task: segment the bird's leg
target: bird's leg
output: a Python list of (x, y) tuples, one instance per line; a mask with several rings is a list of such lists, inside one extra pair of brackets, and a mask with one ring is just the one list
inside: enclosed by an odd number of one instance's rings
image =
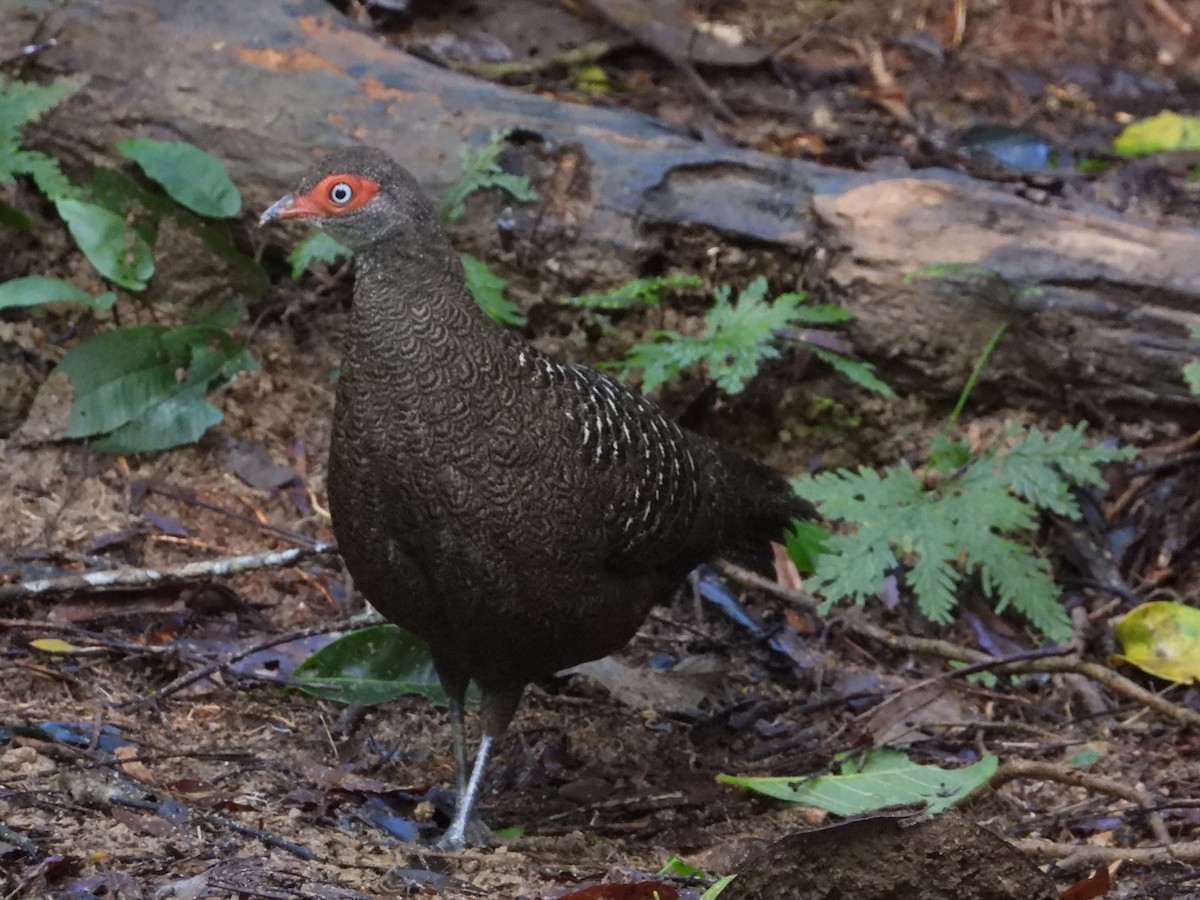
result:
[(448, 696), (448, 706), (451, 726), (456, 785), (456, 794), (459, 804), (466, 791), (468, 782), (468, 765), (466, 748), (464, 704), (462, 698), (452, 695)]
[[(474, 811), (482, 785), (494, 738), (486, 733), (482, 738), (469, 779), (464, 790), (459, 790), (454, 819), (448, 829), (438, 843), (439, 849), (454, 850), (463, 850), (468, 844), (468, 828), (477, 833), (481, 824), (474, 818)], [(479, 842), (473, 839), (472, 843)]]
[[(465, 789), (460, 788), (453, 821), (437, 845), (440, 849), (460, 850), (469, 844), (479, 845), (490, 843), (491, 833), (475, 814), (491, 751), (496, 741), (503, 736), (515, 712), (524, 689), (524, 684), (482, 685), (481, 724), (482, 736), (470, 775), (466, 780)], [(458, 694), (460, 715), (463, 695)], [(456, 742), (456, 758), (460, 746)], [(460, 771), (465, 771), (465, 750), (464, 763)], [(451, 712), (453, 724), (454, 710), (452, 705)]]

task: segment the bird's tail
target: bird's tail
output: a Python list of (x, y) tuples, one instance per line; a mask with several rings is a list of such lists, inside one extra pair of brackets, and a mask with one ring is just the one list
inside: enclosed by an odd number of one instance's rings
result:
[(795, 520), (811, 520), (817, 518), (817, 511), (810, 503), (797, 495), (789, 482), (783, 475), (751, 457), (712, 443), (708, 448), (717, 457), (714, 469), (721, 473), (722, 483), (718, 488), (725, 501), (720, 505), (724, 513), (722, 525), (724, 552), (736, 558), (769, 559), (768, 546), (770, 541), (781, 542)]

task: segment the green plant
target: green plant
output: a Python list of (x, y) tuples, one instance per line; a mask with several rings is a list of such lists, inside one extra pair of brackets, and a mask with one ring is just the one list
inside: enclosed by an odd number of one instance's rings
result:
[[(696, 365), (704, 365), (708, 375), (722, 391), (731, 394), (739, 393), (765, 360), (779, 357), (778, 334), (797, 325), (827, 325), (849, 320), (852, 315), (840, 306), (807, 304), (803, 293), (784, 293), (769, 301), (767, 279), (760, 276), (740, 291), (735, 302), (729, 285), (716, 288), (713, 293), (715, 303), (704, 316), (704, 333), (697, 337), (663, 329), (652, 333), (653, 341), (632, 346), (623, 360), (612, 365), (625, 377), (640, 369), (643, 391), (651, 390)], [(814, 355), (860, 385), (889, 397), (894, 395), (890, 388), (875, 376), (871, 366), (817, 344), (815, 333), (800, 333), (795, 335)], [(641, 286), (632, 291), (616, 292), (575, 299), (576, 304), (610, 308), (601, 304), (616, 302), (627, 304), (648, 294)], [(650, 294), (657, 303), (657, 290)]]
[(519, 312), (519, 308), (505, 296), (506, 280), (494, 273), (486, 263), (471, 254), (460, 254), (459, 258), (463, 266), (467, 285), (476, 301), (487, 315), (500, 324), (509, 325), (524, 325), (527, 318)]
[(849, 524), (851, 532), (823, 536), (823, 546), (814, 547), (811, 539), (793, 539), (795, 557), (815, 569), (808, 586), (824, 597), (825, 609), (844, 598), (860, 602), (882, 591), (886, 577), (899, 570), (923, 613), (935, 622), (948, 622), (957, 603), (956, 591), (967, 574), (978, 571), (984, 592), (997, 601), (998, 610), (1011, 606), (1051, 639), (1063, 640), (1072, 633), (1047, 561), (1010, 534), (1035, 529), (1042, 510), (1074, 520), (1081, 516), (1072, 492), (1075, 486), (1103, 484), (1100, 465), (1137, 455), (1133, 448), (1087, 447), (1083, 423), (1048, 433), (1011, 424), (993, 444), (974, 453), (966, 442), (950, 440), (947, 431), (953, 425), (982, 366), (1003, 331), (994, 335), (972, 374), (947, 427), (932, 443), (923, 474), (914, 471), (906, 461), (879, 472), (869, 468), (843, 469), (802, 478), (793, 484), (799, 494), (815, 503), (824, 517)]
[(917, 764), (899, 751), (886, 748), (872, 748), (862, 755), (842, 754), (838, 773), (811, 777), (784, 776), (778, 777), (749, 777), (718, 774), (718, 782), (742, 787), (780, 800), (819, 807), (839, 816), (860, 815), (890, 806), (923, 804), (926, 815), (938, 813), (963, 800), (990, 780), (998, 768), (998, 757), (988, 755), (967, 767), (953, 768)]
[[(241, 208), (241, 197), (219, 160), (189, 144), (136, 138), (117, 143), (117, 150), (136, 163), (164, 194), (146, 189), (125, 174), (100, 167), (86, 186), (72, 184), (53, 157), (21, 146), (23, 129), (68, 95), (75, 85), (64, 80), (41, 86), (0, 77), (0, 182), (11, 183), (18, 177), (27, 176), (54, 206), (78, 247), (102, 277), (134, 294), (145, 289), (155, 267), (151, 247), (160, 220), (167, 215), (196, 230), (207, 244), (227, 259), (239, 256), (226, 238), (206, 228), (202, 219), (235, 216)], [(204, 399), (208, 391), (229, 381), (237, 371), (253, 367), (254, 362), (227, 332), (245, 311), (236, 305), (225, 308), (224, 319), (178, 326), (138, 325), (104, 331), (69, 350), (58, 365), (74, 382), (75, 394), (65, 438), (92, 438), (95, 449), (112, 452), (144, 452), (192, 442), (221, 418), (221, 413)], [(112, 290), (94, 297), (69, 282), (40, 274), (0, 283), (0, 310), (68, 300), (100, 311), (112, 308), (117, 296)], [(0, 226), (33, 227), (19, 213), (0, 217)]]
[(313, 263), (331, 264), (340, 259), (352, 257), (352, 252), (337, 240), (319, 229), (315, 229), (294, 248), (287, 258), (292, 278), (297, 280)]
[[(1200, 396), (1200, 360), (1193, 359), (1184, 366), (1182, 372), (1185, 382), (1193, 395)], [(1200, 341), (1200, 326), (1194, 325), (1189, 325), (1189, 335), (1191, 339)]]
[(511, 132), (507, 130), (497, 130), (492, 132), (487, 142), (474, 150), (464, 145), (460, 150), (464, 173), (462, 177), (448, 190), (441, 211), (442, 220), (447, 223), (455, 222), (464, 215), (466, 198), (478, 190), (498, 189), (507, 193), (519, 202), (530, 202), (539, 198), (526, 177), (505, 172), (499, 164), (499, 156)]
[(605, 311), (622, 311), (644, 306), (655, 308), (660, 307), (663, 294), (668, 291), (698, 286), (702, 279), (697, 275), (669, 275), (652, 278), (633, 279), (606, 291), (564, 298), (561, 302), (565, 305)]
[(57, 160), (47, 154), (21, 147), (21, 142), (24, 128), (40, 119), (43, 114), (51, 109), (77, 89), (81, 82), (70, 79), (58, 79), (44, 86), (12, 79), (0, 74), (0, 183), (11, 184), (18, 175), (30, 177), (41, 192), (51, 200), (79, 193), (63, 173)]

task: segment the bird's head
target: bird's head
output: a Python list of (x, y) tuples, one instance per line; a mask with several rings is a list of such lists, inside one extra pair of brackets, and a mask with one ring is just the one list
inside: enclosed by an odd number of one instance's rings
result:
[(381, 241), (419, 235), (422, 231), (438, 227), (436, 216), (412, 175), (384, 152), (366, 146), (335, 150), (323, 158), (302, 180), (296, 191), (283, 197), (269, 207), (260, 217), (259, 226), (278, 219), (302, 219), (313, 223), (355, 252), (361, 251)]

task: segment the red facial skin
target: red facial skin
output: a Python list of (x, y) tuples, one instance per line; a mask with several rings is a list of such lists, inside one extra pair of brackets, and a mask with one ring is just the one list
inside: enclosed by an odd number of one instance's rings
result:
[[(339, 215), (356, 210), (371, 200), (379, 192), (380, 184), (368, 178), (350, 173), (337, 173), (325, 177), (306, 193), (289, 195), (273, 206), (264, 216), (264, 220), (301, 218), (306, 219), (316, 219)], [(351, 193), (349, 198), (340, 202), (334, 198), (341, 186), (349, 187)]]

